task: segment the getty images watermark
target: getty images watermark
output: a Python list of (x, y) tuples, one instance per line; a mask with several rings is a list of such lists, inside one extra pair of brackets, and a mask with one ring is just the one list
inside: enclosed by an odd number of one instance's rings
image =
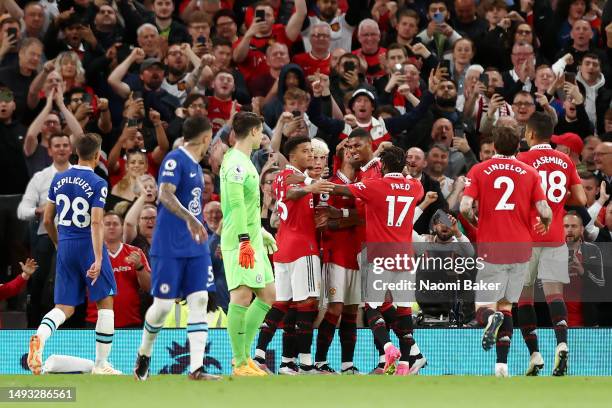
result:
[[(450, 242), (442, 243), (424, 242), (411, 244), (368, 243), (360, 255), (360, 264), (362, 295), (365, 302), (382, 302), (392, 297), (394, 302), (445, 303), (460, 300), (469, 301), (496, 302), (509, 293), (515, 292), (530, 281), (537, 285), (533, 274), (564, 283), (564, 297), (566, 301), (589, 303), (612, 302), (612, 283), (605, 278), (612, 275), (612, 243), (580, 243), (569, 245), (554, 243), (484, 243)], [(539, 254), (539, 263), (537, 267), (529, 268), (532, 251)], [(551, 247), (556, 249), (542, 251), (540, 247)]]

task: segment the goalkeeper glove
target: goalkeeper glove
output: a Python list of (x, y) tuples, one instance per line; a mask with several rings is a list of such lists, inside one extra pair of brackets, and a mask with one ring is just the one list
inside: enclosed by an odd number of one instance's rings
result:
[(271, 233), (270, 233), (262, 227), (262, 231), (263, 243), (267, 251), (270, 255), (278, 251), (278, 248), (275, 239)]
[(244, 234), (239, 236), (240, 245), (239, 246), (239, 265), (246, 269), (250, 269), (254, 268), (255, 259), (254, 255), (255, 255), (254, 249), (252, 248), (248, 234)]

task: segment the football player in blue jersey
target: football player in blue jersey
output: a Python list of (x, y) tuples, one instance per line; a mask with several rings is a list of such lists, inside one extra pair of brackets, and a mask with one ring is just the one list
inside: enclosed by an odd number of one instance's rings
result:
[(98, 309), (98, 318), (96, 326), (96, 356), (92, 374), (122, 374), (109, 364), (108, 359), (113, 339), (114, 327), (113, 297), (116, 293), (116, 285), (112, 268), (106, 249), (103, 244), (103, 211), (108, 191), (107, 182), (93, 172), (100, 158), (101, 138), (98, 134), (89, 133), (77, 139), (75, 145), (78, 156), (78, 164), (65, 171), (54, 176), (48, 194), (48, 201), (44, 213), (44, 224), (50, 238), (57, 248), (56, 272), (54, 296), (55, 307), (45, 315), (35, 335), (31, 336), (27, 363), (33, 374), (38, 375), (41, 371), (43, 349), (47, 340), (59, 326), (74, 313), (74, 307), (86, 301), (86, 289), (89, 293), (90, 299), (96, 302)]
[(162, 162), (158, 179), (159, 185), (159, 206), (154, 235), (150, 252), (152, 265), (152, 286), (153, 303), (146, 313), (141, 345), (139, 349), (134, 370), (134, 377), (139, 380), (146, 380), (149, 375), (149, 367), (153, 344), (177, 298), (185, 298), (189, 309), (187, 332), (190, 348), (190, 363), (189, 378), (195, 380), (208, 380), (221, 378), (206, 373), (203, 368), (203, 362), (208, 331), (206, 312), (208, 299), (207, 282), (212, 267), (207, 241), (207, 233), (203, 225), (202, 196), (204, 181), (202, 169), (199, 164), (209, 146), (212, 136), (212, 126), (206, 117), (191, 117), (184, 122), (182, 131), (185, 145), (169, 153)]

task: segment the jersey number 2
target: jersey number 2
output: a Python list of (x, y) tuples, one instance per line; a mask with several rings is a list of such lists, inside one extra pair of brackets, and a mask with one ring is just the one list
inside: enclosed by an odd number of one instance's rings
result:
[[(69, 197), (63, 194), (59, 194), (56, 198), (57, 205), (62, 207), (61, 213), (59, 215), (58, 220), (58, 224), (64, 226), (69, 226), (73, 225), (79, 228), (84, 228), (89, 226), (90, 224), (91, 217), (89, 213), (89, 203), (82, 197), (76, 197), (71, 204)], [(66, 219), (67, 214), (70, 209), (72, 209), (72, 215), (71, 219)]]
[[(407, 214), (414, 197), (400, 196), (387, 196), (386, 200), (388, 203), (388, 209), (387, 226), (393, 226), (397, 227), (401, 226)], [(395, 209), (396, 203), (404, 203), (404, 206), (401, 211), (396, 221), (395, 218)]]
[(514, 190), (514, 181), (510, 178), (505, 176), (501, 176), (496, 178), (494, 182), (494, 189), (501, 189), (503, 185), (507, 186), (502, 196), (496, 205), (495, 210), (514, 210), (515, 204), (511, 203), (507, 203), (512, 194)]

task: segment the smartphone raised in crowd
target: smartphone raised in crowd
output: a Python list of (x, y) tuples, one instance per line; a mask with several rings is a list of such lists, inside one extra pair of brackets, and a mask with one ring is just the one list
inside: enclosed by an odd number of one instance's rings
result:
[(488, 75), (486, 73), (482, 73), (481, 75), (480, 73), (479, 81), (486, 87), (488, 87), (488, 83), (489, 79)]
[(354, 61), (345, 61), (344, 64), (344, 72), (353, 71), (356, 69), (356, 65)]
[(257, 22), (265, 21), (265, 10), (261, 9), (259, 9), (255, 11), (255, 18)]
[(14, 41), (15, 40), (17, 39), (17, 29), (13, 27), (11, 27), (7, 29), (7, 34), (10, 38), (12, 35)]
[(576, 84), (576, 73), (574, 72), (566, 72), (565, 71), (564, 76), (565, 81), (570, 83), (574, 85)]
[(448, 74), (450, 75), (450, 60), (444, 59), (442, 59), (439, 64), (440, 68), (446, 68)]
[(433, 21), (438, 24), (440, 24), (444, 23), (444, 17), (443, 13), (439, 12), (435, 12), (433, 15)]

